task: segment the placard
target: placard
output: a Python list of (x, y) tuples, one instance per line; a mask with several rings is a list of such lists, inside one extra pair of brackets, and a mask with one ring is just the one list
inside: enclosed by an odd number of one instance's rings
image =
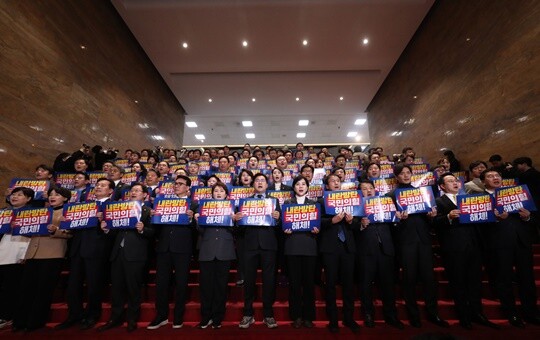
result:
[(160, 181), (157, 188), (156, 189), (156, 198), (174, 198), (177, 196), (174, 192), (174, 181)]
[(238, 221), (238, 225), (245, 226), (275, 226), (275, 220), (272, 216), (272, 214), (276, 209), (276, 198), (270, 198), (262, 199), (256, 198), (241, 198), (239, 204), (239, 210), (244, 216)]
[(382, 163), (384, 164), (379, 164), (380, 166), (380, 177), (383, 178), (389, 178), (394, 176), (393, 173), (394, 164), (392, 163)]
[(227, 184), (232, 184), (233, 180), (233, 176), (231, 172), (216, 172), (212, 174), (214, 175), (224, 183)]
[(345, 182), (341, 183), (341, 190), (357, 190), (358, 187), (357, 182)]
[(55, 176), (55, 181), (56, 185), (70, 190), (74, 189), (75, 181), (75, 177), (76, 173), (56, 173)]
[(234, 200), (203, 200), (199, 202), (199, 206), (198, 210), (199, 216), (197, 220), (199, 226), (215, 227), (219, 226), (228, 227), (233, 226), (233, 221), (231, 215), (234, 214)]
[(345, 176), (343, 182), (352, 182), (356, 181), (358, 176), (357, 173), (357, 169), (353, 168), (345, 168)]
[(496, 220), (493, 210), (493, 200), (491, 194), (476, 194), (474, 195), (457, 195), (456, 198), (458, 210), (460, 211), (459, 220), (460, 223), (476, 223), (495, 222)]
[(136, 172), (127, 172), (122, 176), (121, 181), (121, 183), (131, 185), (132, 182), (137, 182), (138, 178), (138, 176)]
[(26, 179), (22, 178), (13, 178), (10, 183), (9, 189), (14, 189), (18, 187), (24, 187), (32, 189), (34, 192), (34, 200), (47, 200), (44, 196), (47, 192), (51, 183), (47, 180)]
[(256, 190), (252, 187), (235, 186), (230, 188), (229, 195), (229, 199), (234, 200), (235, 202), (235, 207), (238, 207), (241, 198), (247, 198), (253, 196)]
[(501, 187), (509, 187), (516, 186), (519, 184), (519, 180), (516, 178), (503, 178), (502, 180)]
[(100, 172), (90, 172), (86, 173), (89, 175), (89, 185), (93, 187), (94, 187), (97, 182), (100, 178), (107, 178), (108, 174), (107, 172), (102, 172), (102, 171)]
[(527, 185), (520, 185), (518, 186), (500, 188), (495, 189), (495, 206), (499, 213), (507, 212), (510, 213), (518, 213), (521, 208), (523, 208), (529, 211), (536, 211), (537, 209), (531, 195)]
[(283, 205), (286, 200), (291, 200), (295, 192), (291, 191), (281, 191), (273, 190), (269, 190), (265, 193), (270, 197), (272, 197), (277, 199), (281, 207), (281, 205)]
[(309, 186), (307, 195), (306, 195), (309, 199), (316, 200), (319, 198), (324, 196), (324, 186), (321, 184), (314, 184), (316, 185), (311, 185)]
[(141, 220), (142, 208), (141, 202), (137, 201), (123, 201), (121, 202), (107, 202), (105, 206), (104, 213), (104, 221), (106, 221), (108, 229), (132, 229), (136, 227), (137, 222)]
[(373, 179), (374, 187), (379, 196), (382, 196), (393, 190), (397, 189), (397, 179), (394, 177), (390, 178), (379, 178)]
[(435, 177), (433, 173), (434, 172), (425, 172), (423, 173), (413, 174), (411, 177), (411, 185), (416, 188), (426, 186), (430, 186), (435, 184)]
[(190, 220), (187, 211), (189, 210), (190, 204), (190, 200), (185, 198), (157, 198), (154, 202), (154, 214), (151, 219), (151, 222), (156, 224), (190, 225)]
[(325, 210), (326, 214), (331, 215), (336, 215), (344, 212), (353, 216), (362, 216), (362, 196), (361, 191), (357, 190), (352, 190), (348, 191), (328, 191), (324, 193), (324, 198)]
[(399, 211), (406, 211), (410, 214), (414, 214), (421, 213), (430, 212), (432, 207), (436, 206), (434, 196), (431, 187), (427, 186), (428, 187), (412, 188), (406, 188), (396, 189), (395, 194), (397, 207)]
[(198, 187), (192, 189), (191, 199), (195, 202), (206, 199), (207, 200), (212, 199), (212, 188), (210, 187)]
[(4, 234), (12, 232), (11, 231), (11, 222), (14, 216), (13, 210), (11, 209), (1, 209), (0, 212), (0, 234)]
[(19, 235), (27, 236), (38, 235), (50, 235), (47, 226), (52, 223), (53, 208), (34, 208), (32, 209), (21, 209), (14, 212), (14, 216), (12, 222), (12, 235), (16, 236)]
[(316, 204), (284, 204), (282, 207), (282, 230), (292, 230), (292, 232), (301, 232), (310, 231), (316, 228), (320, 228), (320, 223), (321, 211), (320, 206), (317, 202)]
[(409, 166), (411, 167), (411, 171), (413, 175), (418, 174), (422, 174), (428, 172), (430, 168), (429, 169), (429, 164), (425, 163), (421, 163), (419, 164), (410, 164)]
[(64, 221), (61, 221), (59, 228), (67, 230), (76, 229), (94, 228), (94, 227), (98, 226), (99, 221), (98, 220), (97, 214), (99, 210), (99, 204), (95, 201), (84, 203), (75, 203), (65, 204), (63, 208), (63, 213)]
[(391, 197), (383, 196), (374, 196), (372, 197), (365, 197), (363, 200), (363, 216), (366, 216), (371, 223), (391, 223), (399, 221), (396, 216), (396, 207)]

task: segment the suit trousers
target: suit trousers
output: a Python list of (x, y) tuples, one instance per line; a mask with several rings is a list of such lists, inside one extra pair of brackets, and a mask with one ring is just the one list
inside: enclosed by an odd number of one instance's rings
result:
[(289, 312), (291, 320), (295, 320), (299, 318), (310, 321), (315, 320), (315, 292), (314, 275), (317, 256), (291, 255), (287, 255), (287, 260), (289, 272)]
[(111, 302), (112, 308), (110, 320), (114, 322), (122, 320), (124, 309), (124, 305), (127, 297), (127, 310), (126, 317), (128, 321), (138, 321), (140, 314), (140, 310), (142, 298), (142, 288), (145, 265), (146, 261), (130, 261), (126, 260), (123, 248), (120, 248), (116, 258), (112, 261), (111, 272), (112, 283), (111, 292)]
[(361, 310), (362, 314), (373, 316), (375, 311), (373, 303), (373, 294), (372, 290), (373, 282), (377, 282), (379, 287), (379, 292), (383, 305), (383, 312), (385, 319), (393, 318), (397, 318), (396, 300), (395, 296), (394, 263), (394, 257), (383, 253), (381, 246), (373, 255), (359, 255), (358, 258)]
[(264, 317), (273, 317), (273, 306), (275, 299), (275, 284), (276, 250), (267, 250), (259, 249), (257, 250), (246, 250), (244, 254), (245, 268), (244, 299), (244, 307), (243, 316), (254, 316), (253, 303), (255, 298), (257, 270), (259, 266), (259, 262), (262, 270), (262, 278), (263, 284), (262, 288), (263, 312)]
[(37, 329), (45, 326), (50, 314), (50, 308), (54, 292), (59, 279), (64, 259), (62, 258), (56, 258), (52, 259), (30, 259), (25, 262), (21, 280), (18, 301), (15, 307), (15, 316), (13, 321), (13, 325), (18, 328), (26, 328), (30, 330)]
[(202, 322), (207, 323), (210, 319), (215, 323), (220, 323), (224, 319), (227, 295), (227, 287), (230, 265), (230, 260), (222, 261), (215, 259), (211, 261), (200, 261), (200, 278), (201, 314)]
[(191, 258), (191, 253), (179, 253), (165, 252), (163, 253), (157, 253), (156, 272), (156, 303), (157, 317), (159, 320), (168, 318), (169, 312), (169, 290), (171, 273), (174, 269), (174, 275), (176, 286), (174, 316), (174, 322), (178, 324), (183, 322), (187, 292), (189, 272), (189, 266)]
[(403, 293), (407, 312), (410, 319), (419, 319), (420, 316), (417, 302), (416, 291), (416, 286), (419, 280), (423, 282), (424, 299), (427, 313), (430, 315), (437, 315), (437, 307), (436, 286), (433, 269), (433, 257), (431, 244), (427, 245), (419, 242), (412, 244), (398, 246), (398, 252), (401, 262), (401, 266), (403, 270)]
[(325, 294), (326, 308), (326, 313), (331, 325), (337, 325), (338, 321), (338, 310), (336, 302), (336, 287), (340, 278), (342, 288), (343, 300), (343, 321), (348, 322), (353, 321), (354, 303), (354, 276), (355, 254), (347, 251), (345, 245), (340, 242), (337, 250), (333, 253), (322, 253), (322, 259), (326, 282), (326, 290)]
[[(108, 266), (108, 262), (107, 258), (84, 258), (78, 256), (70, 258), (70, 270), (67, 288), (67, 299), (69, 314), (68, 318), (78, 320), (83, 318), (88, 319), (99, 320), (101, 315), (103, 298)], [(86, 278), (86, 283), (88, 299), (85, 312), (83, 305), (83, 285)]]
[(14, 316), (14, 306), (16, 305), (19, 294), (20, 284), (23, 271), (23, 264), (7, 264), (5, 265), (0, 265), (0, 319), (7, 320), (13, 320)]

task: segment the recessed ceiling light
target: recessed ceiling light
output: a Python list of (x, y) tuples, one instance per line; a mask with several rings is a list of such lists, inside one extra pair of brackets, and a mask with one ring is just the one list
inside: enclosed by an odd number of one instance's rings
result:
[(210, 98), (209, 97), (208, 102), (212, 103), (210, 102), (213, 102), (212, 98)]
[(7, 151), (3, 148), (0, 148), (0, 153), (4, 153)]
[(64, 143), (64, 140), (60, 138), (56, 137), (53, 137), (53, 141), (54, 140), (59, 143)]
[(352, 132), (348, 132), (347, 137), (355, 137), (357, 136), (357, 132), (355, 131), (350, 131)]
[(38, 127), (40, 126), (32, 125), (34, 126), (29, 126), (30, 128), (35, 130), (39, 132), (44, 130), (42, 129), (44, 128)]
[(134, 103), (138, 104), (140, 102), (138, 100), (134, 100)]
[(362, 41), (363, 44), (366, 45), (369, 43), (369, 39), (368, 38), (364, 38)]
[(298, 97), (297, 96), (295, 100), (298, 101), (301, 99)]
[(80, 45), (80, 48), (84, 50), (85, 48), (86, 50), (86, 46), (84, 45)]
[(148, 129), (149, 127), (148, 123), (138, 123), (139, 128), (144, 129)]
[(246, 40), (245, 40), (242, 42), (242, 46), (245, 47), (249, 46), (248, 45), (248, 41)]
[(298, 132), (300, 133), (297, 133), (296, 137), (299, 138), (304, 138), (306, 137), (306, 133), (302, 132)]
[(152, 135), (151, 138), (158, 141), (164, 140), (164, 137), (160, 135)]
[(195, 134), (195, 138), (201, 140), (205, 139), (205, 136), (202, 134)]
[(355, 141), (359, 142), (361, 140), (361, 136), (359, 135), (358, 134), (355, 138)]
[(248, 133), (244, 136), (247, 136), (245, 137), (249, 139), (253, 139), (255, 138), (255, 134), (253, 133)]
[(363, 119), (363, 118), (361, 119), (356, 119), (354, 125), (364, 125), (366, 123), (367, 119)]
[(342, 96), (338, 98), (340, 99), (338, 100), (343, 101), (344, 99), (344, 97)]
[(252, 121), (242, 121), (242, 125), (245, 127), (251, 127), (253, 126)]
[(302, 42), (303, 45), (306, 46), (308, 45), (308, 40), (304, 39)]
[(256, 98), (252, 98), (252, 102), (256, 102)]
[(190, 128), (195, 128), (199, 126), (195, 123), (197, 122), (190, 121), (185, 123), (187, 124), (186, 125)]
[(470, 38), (466, 38), (466, 40), (468, 43), (471, 39)]
[(308, 126), (309, 124), (309, 120), (299, 120), (299, 121), (298, 125), (301, 126)]
[(416, 94), (414, 97), (413, 95), (413, 99), (417, 99), (417, 98)]
[(186, 49), (187, 49), (189, 45), (188, 44), (187, 42), (183, 42), (182, 45), (183, 48)]

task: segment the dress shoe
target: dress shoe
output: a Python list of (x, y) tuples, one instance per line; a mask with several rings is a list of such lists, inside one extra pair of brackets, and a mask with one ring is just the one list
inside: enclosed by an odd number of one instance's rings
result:
[(459, 321), (459, 325), (463, 328), (467, 330), (472, 330), (473, 328), (471, 322), (468, 320), (464, 320), (464, 319)]
[(79, 319), (75, 319), (69, 318), (63, 322), (59, 324), (54, 327), (55, 330), (63, 330), (68, 329), (74, 326), (80, 322), (80, 320)]
[(531, 324), (535, 325), (540, 326), (540, 316), (528, 316), (530, 317), (525, 317), (524, 319), (527, 324)]
[(403, 330), (404, 329), (404, 325), (400, 320), (395, 317), (390, 317), (392, 318), (386, 318), (385, 321), (386, 324), (394, 327), (398, 329)]
[(132, 332), (136, 330), (137, 328), (137, 322), (132, 320), (133, 321), (128, 321), (127, 328), (127, 332)]
[(122, 321), (110, 320), (108, 322), (98, 328), (97, 330), (100, 332), (112, 329), (118, 327), (122, 325)]
[(524, 328), (525, 326), (525, 325), (523, 321), (520, 317), (516, 316), (512, 316), (508, 318), (509, 323), (513, 326), (515, 327)]
[(446, 328), (450, 327), (449, 326), (448, 322), (442, 319), (437, 315), (429, 315), (427, 318), (428, 321), (440, 327)]
[(328, 328), (330, 332), (330, 333), (335, 334), (339, 333), (339, 327), (337, 323), (330, 323), (328, 324)]
[(370, 328), (376, 327), (375, 326), (373, 315), (369, 314), (365, 314), (364, 317), (364, 326)]
[(80, 330), (87, 330), (91, 329), (96, 325), (97, 321), (94, 319), (83, 319), (81, 322)]
[(474, 315), (471, 319), (471, 321), (477, 324), (489, 327), (495, 329), (500, 329), (500, 327), (496, 324), (487, 319), (488, 318), (484, 315), (480, 313), (481, 314)]
[(301, 328), (302, 324), (302, 320), (301, 318), (297, 318), (292, 324), (292, 327), (296, 329), (297, 329)]
[(303, 323), (304, 327), (309, 328), (313, 328), (314, 326), (313, 322), (310, 320), (304, 320)]
[(360, 326), (356, 321), (352, 320), (346, 320), (348, 321), (343, 321), (343, 325), (346, 327), (347, 327), (354, 333), (358, 333), (360, 330)]

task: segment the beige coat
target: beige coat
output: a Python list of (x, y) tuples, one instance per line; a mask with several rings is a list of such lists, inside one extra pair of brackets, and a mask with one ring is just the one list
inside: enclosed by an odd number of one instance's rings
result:
[[(64, 232), (63, 230), (57, 229), (53, 234), (42, 236), (36, 235), (31, 237), (30, 242), (24, 259), (45, 259), (64, 258), (67, 250), (67, 239), (71, 237), (71, 235)], [(58, 209), (53, 212), (52, 224), (59, 228), (62, 213), (62, 209)]]

